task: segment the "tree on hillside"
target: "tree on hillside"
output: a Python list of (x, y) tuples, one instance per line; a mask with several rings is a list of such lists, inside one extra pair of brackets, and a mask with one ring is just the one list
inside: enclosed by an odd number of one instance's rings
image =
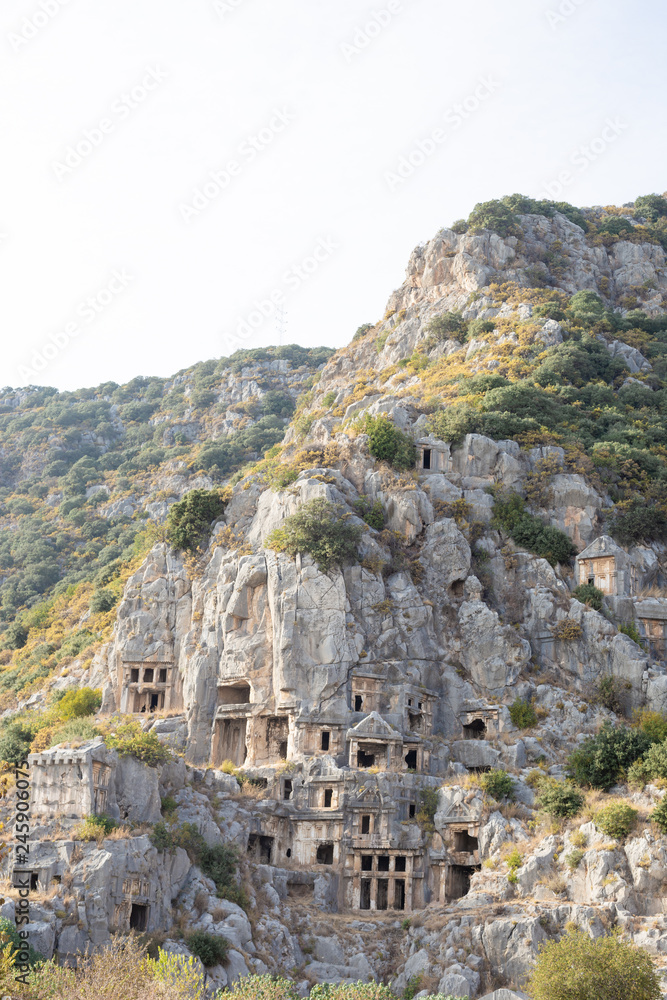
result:
[(623, 940), (616, 933), (593, 940), (589, 935), (579, 930), (568, 932), (560, 941), (550, 941), (542, 947), (532, 974), (525, 988), (533, 1000), (661, 1000), (663, 994), (653, 962), (647, 951)]

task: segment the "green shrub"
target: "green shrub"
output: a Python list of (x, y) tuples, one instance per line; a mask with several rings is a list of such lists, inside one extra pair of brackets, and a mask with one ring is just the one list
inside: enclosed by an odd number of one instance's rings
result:
[(372, 456), (378, 460), (386, 462), (399, 471), (414, 468), (417, 458), (417, 452), (413, 440), (397, 428), (387, 416), (383, 414), (373, 417), (367, 414), (361, 424), (364, 433), (368, 434), (369, 442), (369, 450)]
[(587, 738), (568, 758), (568, 774), (579, 786), (589, 786), (606, 791), (616, 782), (622, 773), (643, 756), (651, 745), (651, 740), (647, 735), (639, 730), (625, 727), (614, 727), (610, 721), (606, 721), (596, 736)]
[(626, 545), (644, 541), (648, 542), (661, 541), (667, 537), (667, 517), (662, 509), (655, 505), (649, 505), (642, 499), (632, 499), (615, 505), (608, 525), (610, 533), (622, 544)]
[(598, 811), (594, 818), (596, 828), (607, 835), (617, 839), (622, 839), (630, 833), (636, 822), (638, 815), (638, 811), (630, 806), (621, 803), (617, 803), (605, 807)]
[(23, 962), (26, 951), (28, 964), (32, 970), (44, 962), (44, 957), (38, 952), (26, 941), (21, 939), (15, 923), (7, 918), (1, 916), (0, 921), (0, 948), (10, 945), (12, 949), (12, 956), (15, 967), (19, 967), (19, 956)]
[(537, 798), (538, 806), (550, 815), (557, 817), (570, 818), (576, 816), (583, 806), (584, 798), (573, 785), (547, 778), (540, 783)]
[(15, 766), (25, 759), (30, 752), (30, 747), (35, 735), (35, 729), (29, 725), (21, 722), (8, 720), (0, 728), (0, 761), (4, 761)]
[[(282, 977), (265, 974), (263, 975), (251, 975), (237, 979), (228, 994), (234, 1000), (299, 1000), (295, 982)], [(311, 992), (337, 988), (328, 983), (320, 986), (315, 986)]]
[(549, 940), (540, 947), (535, 966), (525, 988), (534, 1000), (661, 1000), (662, 990), (652, 958), (647, 951), (621, 939), (618, 933), (593, 939), (586, 931), (570, 931), (559, 940)]
[(174, 797), (170, 795), (161, 797), (161, 811), (163, 815), (170, 815), (175, 813), (178, 807), (178, 805)]
[(506, 532), (515, 542), (519, 546), (549, 561), (551, 565), (568, 562), (577, 551), (568, 536), (563, 532), (546, 524), (526, 510), (525, 500), (515, 492), (495, 489), (493, 493), (494, 501), (492, 527)]
[(383, 530), (385, 522), (385, 517), (384, 508), (381, 501), (377, 500), (372, 504), (365, 495), (361, 495), (355, 505), (355, 508), (360, 517), (371, 527), (379, 531)]
[(353, 342), (358, 340), (365, 336), (368, 332), (374, 329), (374, 325), (370, 323), (366, 323), (358, 327), (355, 333), (352, 338)]
[(473, 234), (486, 230), (490, 230), (503, 237), (519, 233), (517, 216), (509, 206), (498, 200), (490, 201), (476, 204), (468, 219), (468, 224)]
[(483, 791), (498, 801), (506, 800), (511, 801), (514, 799), (514, 782), (512, 777), (508, 773), (503, 770), (491, 770), (491, 771), (481, 774), (479, 778), (479, 784)]
[[(296, 985), (293, 981), (280, 976), (273, 976), (269, 974), (262, 975), (250, 975), (237, 979), (232, 987), (224, 994), (235, 1000), (299, 1000)], [(312, 989), (326, 989), (331, 984), (325, 984)]]
[(635, 715), (635, 723), (639, 729), (649, 737), (653, 743), (661, 743), (667, 739), (667, 717), (664, 713), (647, 709), (641, 709)]
[(167, 536), (169, 543), (174, 549), (194, 552), (203, 544), (207, 537), (213, 521), (222, 516), (227, 503), (220, 490), (208, 490), (199, 489), (190, 491), (182, 500), (172, 505), (167, 518)]
[(227, 960), (230, 947), (228, 940), (220, 935), (212, 934), (205, 931), (196, 931), (186, 936), (185, 943), (192, 954), (200, 959), (206, 968), (224, 964)]
[(506, 859), (509, 870), (507, 878), (509, 883), (515, 885), (518, 881), (517, 870), (523, 865), (523, 859), (517, 848), (514, 848), (510, 853)]
[(460, 313), (456, 312), (446, 312), (430, 321), (426, 329), (430, 335), (429, 340), (433, 340), (433, 345), (445, 340), (453, 338), (459, 338), (465, 333), (466, 325)]
[(428, 432), (433, 434), (436, 438), (454, 445), (460, 444), (467, 434), (479, 433), (483, 426), (483, 418), (479, 412), (466, 404), (462, 403), (449, 406), (443, 410), (438, 411), (429, 418), (426, 426)]
[(92, 717), (87, 718), (74, 718), (63, 724), (55, 726), (48, 736), (48, 745), (45, 749), (65, 743), (84, 742), (94, 739), (100, 735), (100, 729), (96, 726)]
[(602, 610), (604, 594), (600, 590), (592, 584), (588, 583), (582, 584), (576, 587), (573, 592), (573, 597), (581, 603), (590, 607), (598, 611)]
[(107, 588), (103, 588), (95, 591), (91, 597), (89, 608), (92, 613), (102, 613), (107, 612), (113, 609), (119, 599), (114, 592)]
[(115, 732), (108, 734), (105, 738), (105, 742), (108, 748), (115, 750), (122, 756), (131, 756), (152, 767), (156, 767), (171, 760), (173, 756), (171, 750), (160, 743), (157, 736), (153, 732), (143, 733), (139, 724), (135, 720), (119, 725)]
[[(373, 981), (369, 982), (359, 982), (344, 984), (321, 983), (314, 986), (310, 991), (309, 1000), (397, 1000), (388, 986)], [(406, 992), (416, 985), (416, 989), (410, 994), (411, 998), (418, 990), (418, 986), (410, 979)]]
[(620, 715), (622, 709), (622, 704), (621, 700), (622, 686), (619, 679), (608, 675), (600, 679), (596, 687), (596, 702), (610, 711)]
[(579, 848), (576, 848), (566, 855), (564, 859), (567, 866), (573, 873), (577, 868), (585, 855), (585, 851)]
[(298, 553), (309, 553), (323, 572), (327, 572), (334, 566), (358, 559), (358, 544), (361, 538), (361, 527), (350, 523), (350, 515), (342, 505), (335, 505), (322, 498), (317, 498), (303, 505), (295, 514), (285, 519), (280, 528), (274, 530), (264, 544), (267, 548), (286, 553), (293, 557)]
[(667, 740), (660, 743), (654, 743), (649, 747), (642, 760), (644, 772), (648, 781), (667, 778)]
[(234, 878), (237, 870), (239, 855), (238, 847), (232, 844), (223, 843), (210, 846), (204, 846), (201, 851), (200, 862), (200, 867), (203, 873), (214, 881), (219, 896), (239, 903), (240, 890)]
[(23, 648), (27, 642), (29, 631), (22, 623), (15, 621), (8, 626), (2, 635), (3, 647), (6, 649), (17, 650)]
[(434, 821), (438, 806), (438, 793), (437, 789), (429, 788), (421, 788), (418, 794), (418, 810), (415, 818), (424, 831), (430, 833), (435, 830)]
[(657, 825), (663, 834), (667, 834), (667, 795), (665, 795), (650, 815), (649, 819)]
[(54, 714), (60, 720), (64, 721), (91, 716), (101, 707), (102, 695), (100, 690), (94, 690), (87, 687), (78, 689), (67, 691), (57, 703)]
[(635, 216), (645, 218), (651, 223), (657, 222), (660, 217), (667, 216), (667, 198), (654, 194), (637, 197), (634, 203), (634, 210)]
[(101, 815), (91, 815), (87, 816), (83, 823), (72, 832), (73, 839), (83, 841), (94, 841), (102, 839), (110, 834), (112, 830), (116, 828), (118, 824), (112, 819), (103, 814)]
[(629, 621), (619, 625), (619, 632), (620, 632), (626, 635), (635, 643), (640, 646), (644, 645), (642, 638), (634, 621)]
[(531, 728), (537, 724), (537, 717), (533, 703), (517, 697), (509, 709), (510, 717), (513, 725), (520, 729), (526, 729)]

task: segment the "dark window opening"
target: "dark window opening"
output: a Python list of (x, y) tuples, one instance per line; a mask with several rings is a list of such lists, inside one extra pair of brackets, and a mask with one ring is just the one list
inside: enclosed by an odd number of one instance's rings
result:
[(38, 888), (39, 872), (31, 872), (30, 883), (30, 887), (31, 891), (36, 891)]
[(288, 848), (286, 852), (286, 856), (287, 858), (291, 858), (292, 853), (291, 849)]
[(467, 739), (484, 739), (486, 735), (486, 725), (483, 719), (475, 719), (470, 723), (463, 726), (464, 738)]
[(472, 773), (488, 773), (491, 769), (490, 765), (488, 766), (471, 766), (467, 769)]
[(287, 741), (282, 741), (279, 745), (279, 750), (278, 754), (281, 760), (286, 760), (288, 752), (288, 746)]
[(359, 749), (357, 753), (357, 766), (362, 767), (373, 767), (375, 764), (375, 755), (371, 753), (368, 753), (363, 750)]
[(334, 856), (334, 847), (333, 843), (324, 843), (326, 844), (321, 844), (317, 847), (316, 858), (317, 863), (329, 865), (333, 864)]
[(248, 842), (247, 852), (262, 864), (271, 864), (271, 860), (274, 841), (273, 837), (256, 834), (250, 834)]
[(130, 683), (137, 683), (139, 680), (139, 672), (138, 668), (132, 668), (130, 672)]
[(53, 875), (52, 879), (52, 883), (57, 885), (61, 884), (62, 879), (61, 875)]
[(411, 750), (406, 754), (405, 759), (408, 768), (415, 770), (417, 767), (417, 750)]
[(431, 470), (431, 449), (425, 448), (423, 451), (423, 468), (427, 470)]
[(361, 871), (372, 871), (373, 867), (373, 855), (362, 855), (361, 860)]
[(360, 896), (360, 909), (365, 910), (370, 910), (371, 888), (371, 879), (361, 879)]
[(324, 794), (324, 808), (331, 808), (332, 804), (333, 789), (325, 789)]
[(362, 711), (363, 701), (363, 697), (360, 695), (356, 695), (354, 698), (354, 711)]
[(152, 683), (154, 679), (154, 672), (153, 668), (146, 668), (144, 672), (144, 683)]
[(408, 706), (412, 706), (412, 699), (408, 699), (408, 703), (407, 701)]
[(382, 871), (386, 872), (389, 871), (389, 855), (379, 855), (378, 858), (378, 871)]
[(406, 872), (406, 856), (395, 856), (395, 872)]
[(150, 710), (152, 711), (156, 710), (159, 706), (159, 696), (156, 692), (150, 695)]
[(416, 806), (414, 803), (410, 803), (408, 809), (408, 814), (409, 818), (415, 818), (416, 812)]
[(460, 579), (454, 581), (450, 586), (449, 590), (451, 595), (455, 597), (464, 597), (464, 580)]
[(370, 815), (362, 815), (361, 820), (361, 834), (370, 834)]
[(394, 883), (394, 895), (393, 908), (399, 910), (405, 910), (405, 880), (401, 879), (396, 879)]
[(378, 910), (384, 910), (388, 909), (388, 893), (389, 879), (377, 879), (377, 887), (376, 906)]
[(166, 683), (167, 681), (167, 672), (166, 668), (164, 668), (159, 670), (159, 683)]
[(147, 927), (148, 917), (148, 905), (133, 903), (131, 907), (130, 920), (130, 928), (141, 932), (145, 931)]
[(330, 745), (330, 732), (326, 731), (321, 732), (321, 749), (328, 752)]
[(593, 576), (589, 576), (588, 580), (588, 584), (591, 585), (595, 585), (595, 577)]
[(289, 800), (292, 798), (293, 786), (291, 779), (285, 779), (283, 787), (283, 800)]
[(454, 835), (454, 850), (458, 852), (472, 853), (478, 850), (478, 838), (473, 836), (469, 835), (468, 831), (456, 831)]
[(420, 702), (418, 704), (418, 709), (421, 710), (422, 710), (423, 706), (423, 704), (424, 703)]
[(447, 896), (454, 899), (463, 897), (469, 893), (471, 879), (474, 872), (480, 870), (479, 866), (469, 866), (451, 865), (448, 870), (448, 889)]

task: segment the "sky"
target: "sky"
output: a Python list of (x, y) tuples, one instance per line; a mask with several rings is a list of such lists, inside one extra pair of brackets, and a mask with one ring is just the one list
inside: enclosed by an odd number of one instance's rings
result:
[(2, 176), (0, 219), (0, 386), (49, 385), (66, 390), (149, 375), (165, 377), (202, 360), (275, 343), (343, 347), (361, 324), (381, 319), (391, 291), (402, 283), (411, 250), (483, 201), (515, 192), (585, 205), (620, 204), (667, 188), (666, 69), (663, 48), (667, 12), (660, 0), (468, 0), (157, 0), (4, 0), (0, 9)]

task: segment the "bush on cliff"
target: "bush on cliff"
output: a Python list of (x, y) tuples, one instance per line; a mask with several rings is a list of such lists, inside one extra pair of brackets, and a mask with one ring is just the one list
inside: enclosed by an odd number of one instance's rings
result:
[(153, 732), (143, 733), (140, 724), (135, 720), (120, 724), (115, 731), (105, 736), (105, 742), (108, 748), (115, 750), (122, 756), (132, 756), (151, 767), (156, 767), (171, 760), (173, 756), (171, 750), (160, 743), (157, 736)]
[(558, 941), (549, 941), (541, 947), (535, 966), (526, 988), (533, 1000), (622, 1000), (661, 1000), (662, 992), (652, 958), (646, 950), (624, 941), (617, 933), (592, 939), (586, 932), (576, 930), (568, 933)]
[(373, 417), (367, 414), (361, 424), (361, 430), (369, 436), (369, 450), (372, 456), (381, 461), (385, 461), (398, 471), (402, 471), (414, 468), (417, 458), (417, 452), (413, 440), (407, 435), (398, 429), (387, 416), (383, 414)]
[(546, 524), (539, 518), (529, 513), (526, 507), (526, 503), (517, 492), (497, 490), (493, 491), (494, 501), (492, 527), (502, 530), (512, 538), (517, 545), (549, 561), (551, 565), (568, 562), (577, 551), (570, 539), (566, 534), (558, 529)]
[(359, 559), (357, 547), (361, 537), (361, 526), (350, 523), (351, 516), (344, 506), (332, 504), (321, 496), (305, 504), (293, 515), (285, 519), (281, 526), (273, 531), (265, 542), (266, 547), (279, 552), (284, 552), (293, 557), (300, 553), (310, 554), (324, 574), (334, 566)]
[(221, 490), (207, 490), (199, 489), (190, 491), (185, 497), (170, 508), (167, 520), (167, 540), (174, 549), (194, 552), (206, 542), (213, 521), (222, 516), (228, 501)]
[(568, 759), (568, 775), (580, 786), (588, 786), (606, 791), (619, 779), (620, 775), (643, 756), (651, 745), (651, 738), (641, 730), (625, 727), (615, 727), (607, 720), (595, 736), (587, 738), (573, 752)]

